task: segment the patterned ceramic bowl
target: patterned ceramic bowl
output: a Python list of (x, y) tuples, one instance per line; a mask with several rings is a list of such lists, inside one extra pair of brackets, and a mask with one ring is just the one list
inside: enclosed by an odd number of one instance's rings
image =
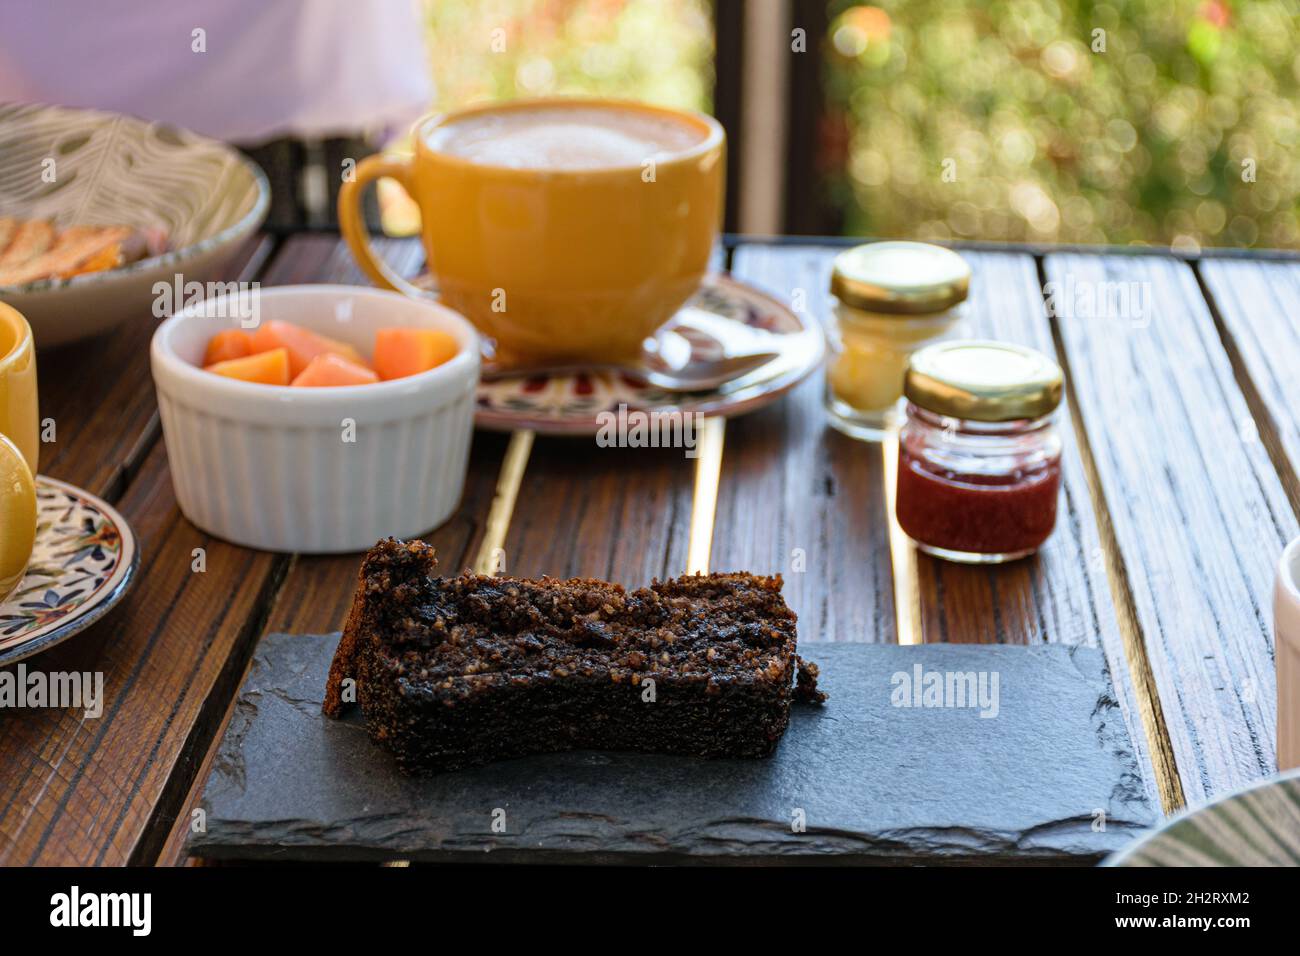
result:
[(169, 126), (109, 113), (44, 106), (0, 104), (0, 216), (52, 220), (58, 228), (74, 225), (122, 225), (164, 233), (167, 251), (118, 268), (64, 279), (46, 279), (15, 286), (0, 286), (0, 300), (16, 307), (29, 321), (38, 347), (60, 345), (106, 331), (127, 318), (152, 315), (156, 282), (175, 288), (177, 274), (183, 283), (210, 280), (266, 217), (270, 196), (268, 181), (257, 166), (227, 145)]

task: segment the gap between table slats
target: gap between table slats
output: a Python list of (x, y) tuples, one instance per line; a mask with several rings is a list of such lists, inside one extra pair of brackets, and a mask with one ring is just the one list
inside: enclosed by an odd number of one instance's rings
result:
[[(1253, 418), (1254, 428), (1280, 477), (1293, 510), (1300, 515), (1300, 263), (1215, 259), (1195, 264), (1195, 271)], [(1253, 426), (1243, 422), (1248, 437)]]

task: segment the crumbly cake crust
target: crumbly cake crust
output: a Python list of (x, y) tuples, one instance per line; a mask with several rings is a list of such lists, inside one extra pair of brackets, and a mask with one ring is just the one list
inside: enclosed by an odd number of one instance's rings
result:
[(796, 671), (796, 618), (780, 596), (781, 580), (741, 573), (685, 576), (632, 591), (596, 579), (530, 580), (465, 573), (457, 577), (434, 577), (435, 556), (428, 544), (387, 539), (376, 544), (363, 563), (354, 604), (329, 674), (324, 712), (339, 717), (351, 678), (372, 739), (393, 752), (401, 769), (410, 772), (451, 769), (529, 753), (585, 748), (742, 757), (771, 753), (788, 724)]
[(825, 702), (828, 698), (828, 694), (818, 688), (818, 680), (820, 673), (818, 665), (796, 656), (797, 672), (794, 698), (796, 702), (820, 704)]

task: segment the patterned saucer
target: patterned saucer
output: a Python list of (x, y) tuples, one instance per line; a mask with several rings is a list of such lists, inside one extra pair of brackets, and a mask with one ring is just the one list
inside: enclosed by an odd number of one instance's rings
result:
[(88, 627), (119, 602), (131, 586), (140, 555), (134, 535), (126, 520), (106, 502), (77, 487), (40, 475), (36, 481), (38, 505), (37, 536), (31, 561), (20, 584), (0, 605), (0, 665), (17, 661), (60, 642)]
[[(737, 280), (721, 275), (708, 275), (695, 295), (665, 328), (727, 322), (742, 327), (732, 332), (745, 338), (753, 351), (777, 352), (774, 359), (715, 390), (685, 394), (663, 391), (632, 375), (601, 371), (512, 377), (481, 382), (477, 396), (476, 426), (489, 430), (508, 431), (527, 428), (544, 434), (588, 435), (599, 431), (601, 412), (618, 412), (620, 406), (647, 412), (694, 412), (732, 417), (766, 406), (796, 385), (817, 367), (824, 353), (824, 336), (816, 320)], [(716, 348), (716, 340), (686, 338), (692, 349)]]

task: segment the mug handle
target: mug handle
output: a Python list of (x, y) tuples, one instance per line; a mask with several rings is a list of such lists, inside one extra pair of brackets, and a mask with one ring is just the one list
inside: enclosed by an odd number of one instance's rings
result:
[(358, 165), (353, 178), (342, 182), (338, 196), (338, 214), (340, 229), (353, 257), (361, 269), (378, 287), (400, 292), (414, 298), (437, 298), (433, 294), (421, 289), (398, 274), (373, 248), (361, 209), (361, 200), (364, 189), (370, 182), (383, 177), (393, 178), (414, 198), (410, 159), (376, 154), (365, 158)]

